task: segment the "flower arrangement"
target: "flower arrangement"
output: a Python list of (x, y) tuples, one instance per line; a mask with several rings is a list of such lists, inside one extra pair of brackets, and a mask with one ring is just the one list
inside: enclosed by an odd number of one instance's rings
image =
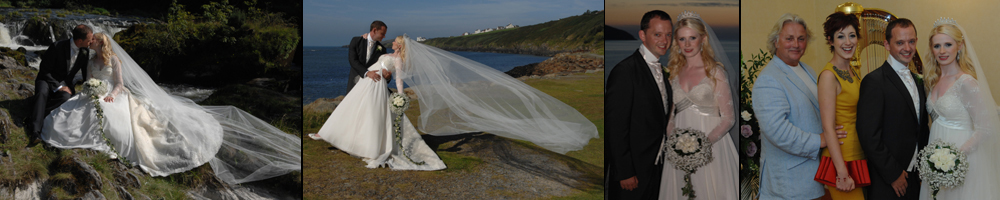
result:
[(936, 194), (943, 188), (947, 188), (959, 186), (963, 184), (969, 165), (966, 155), (953, 146), (953, 144), (941, 141), (940, 139), (937, 139), (923, 148), (919, 153), (919, 175), (922, 181), (926, 181), (933, 191), (931, 197), (936, 200)]
[[(98, 119), (98, 131), (112, 152), (117, 152), (117, 151), (113, 143), (107, 138), (104, 125), (105, 117), (100, 102), (100, 96), (106, 94), (109, 90), (109, 85), (105, 82), (98, 79), (91, 78), (86, 81), (83, 85), (83, 89), (82, 93), (90, 98), (92, 103), (95, 108), (95, 114)], [(122, 163), (131, 168), (131, 163), (124, 157), (117, 157)]]
[(709, 163), (713, 160), (712, 151), (712, 145), (704, 132), (692, 129), (688, 129), (678, 128), (671, 134), (667, 136), (665, 148), (663, 151), (665, 160), (674, 165), (676, 169), (681, 170), (686, 172), (684, 179), (686, 183), (682, 190), (682, 194), (689, 197), (689, 199), (695, 199), (696, 196), (691, 183), (690, 175), (696, 172), (697, 169)]
[(740, 140), (740, 189), (741, 199), (756, 199), (759, 191), (760, 181), (759, 172), (760, 168), (758, 163), (760, 159), (758, 145), (760, 141), (760, 127), (752, 109), (752, 90), (754, 82), (762, 69), (774, 57), (761, 49), (759, 54), (752, 54), (750, 60), (745, 60), (741, 51), (740, 57), (741, 63), (740, 88), (740, 135), (744, 138)]
[(422, 161), (418, 162), (414, 162), (406, 153), (407, 152), (402, 143), (401, 127), (400, 124), (405, 112), (410, 106), (410, 99), (405, 95), (401, 93), (392, 93), (389, 97), (389, 101), (388, 101), (391, 112), (394, 114), (393, 127), (394, 135), (394, 139), (399, 148), (399, 149), (403, 156), (407, 158), (410, 162), (419, 165), (423, 165), (426, 163)]

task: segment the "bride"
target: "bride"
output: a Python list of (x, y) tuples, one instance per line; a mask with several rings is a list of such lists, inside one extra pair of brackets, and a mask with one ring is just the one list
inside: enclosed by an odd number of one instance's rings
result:
[[(420, 108), (420, 130), (431, 135), (449, 135), (481, 131), (505, 137), (530, 141), (544, 148), (560, 153), (582, 149), (590, 139), (598, 136), (596, 126), (570, 106), (524, 83), (490, 67), (446, 51), (418, 43), (405, 36), (398, 36), (393, 44), (394, 54), (384, 55), (368, 70), (385, 70), (394, 71), (397, 92), (402, 92), (403, 82), (407, 84), (419, 98)], [(321, 128), (317, 134), (309, 134), (315, 139), (322, 139), (352, 155), (361, 157), (368, 163), (367, 167), (372, 168), (386, 164), (394, 170), (435, 170), (445, 168), (444, 164), (422, 140), (409, 120), (404, 116), (402, 122), (402, 146), (393, 143), (393, 134), (387, 100), (389, 95), (385, 87), (388, 81), (383, 79), (377, 81), (365, 78), (349, 92)]]
[[(1000, 136), (996, 135), (999, 130), (1000, 119), (983, 70), (977, 58), (971, 42), (963, 28), (953, 20), (941, 18), (936, 22), (931, 32), (929, 45), (931, 50), (927, 56), (931, 58), (924, 73), (926, 87), (930, 89), (927, 106), (933, 121), (930, 131), (929, 142), (940, 140), (960, 146), (959, 150), (967, 155), (969, 166), (964, 183), (960, 186), (952, 188), (942, 188), (937, 195), (937, 199), (993, 199), (1000, 195), (996, 187), (1000, 182), (1000, 172), (995, 171), (1000, 165), (1000, 157), (995, 156), (1000, 150)], [(921, 184), (920, 199), (929, 199), (931, 191), (926, 181)]]
[[(736, 119), (733, 110), (733, 102), (723, 62), (728, 61), (719, 41), (708, 24), (704, 23), (698, 15), (685, 10), (675, 24), (674, 39), (668, 67), (671, 72), (669, 79), (673, 94), (675, 107), (667, 128), (668, 134), (672, 134), (675, 128), (688, 128), (704, 132), (712, 144), (713, 161), (698, 169), (691, 177), (691, 183), (698, 199), (736, 199), (738, 177), (736, 168), (738, 160), (737, 151), (733, 142), (726, 135)], [(683, 178), (687, 172), (677, 169), (667, 161), (664, 165), (660, 187), (660, 199), (685, 199), (681, 189), (686, 183)]]
[(186, 171), (209, 162), (219, 179), (230, 184), (236, 184), (270, 178), (301, 169), (301, 142), (297, 137), (288, 134), (237, 108), (230, 106), (199, 106), (189, 99), (168, 94), (161, 89), (116, 42), (104, 33), (94, 33), (95, 40), (89, 48), (94, 50), (96, 55), (88, 64), (88, 80), (98, 80), (109, 86), (106, 93), (97, 95), (96, 100), (87, 94), (73, 96), (45, 118), (40, 138), (56, 148), (88, 148), (107, 153), (111, 158), (126, 161), (131, 165), (139, 167), (152, 176), (163, 176)]

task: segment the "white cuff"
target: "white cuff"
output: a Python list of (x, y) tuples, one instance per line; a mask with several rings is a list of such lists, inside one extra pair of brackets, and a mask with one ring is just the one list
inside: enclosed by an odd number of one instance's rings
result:
[(907, 171), (911, 172), (914, 171), (917, 164), (917, 162), (919, 155), (918, 147), (915, 147), (915, 151), (909, 164), (909, 165), (906, 170)]

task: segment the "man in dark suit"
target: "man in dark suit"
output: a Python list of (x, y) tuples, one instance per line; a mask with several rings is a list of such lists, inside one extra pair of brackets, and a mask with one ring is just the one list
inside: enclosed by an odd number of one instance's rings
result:
[(928, 113), (925, 106), (926, 95), (923, 83), (907, 67), (916, 54), (916, 29), (910, 20), (901, 18), (888, 23), (885, 44), (891, 55), (884, 64), (864, 77), (857, 106), (857, 128), (860, 141), (867, 160), (872, 183), (868, 191), (866, 199), (917, 199), (919, 195), (920, 181), (916, 165), (917, 150), (927, 145), (929, 136)]
[(605, 104), (607, 148), (605, 186), (607, 199), (654, 199), (658, 197), (663, 165), (654, 163), (664, 137), (669, 116), (668, 112), (672, 106), (672, 91), (663, 68), (659, 62), (659, 58), (665, 55), (672, 39), (672, 26), (670, 17), (666, 12), (655, 10), (643, 14), (639, 35), (643, 43), (636, 52), (619, 63), (613, 68), (606, 82)]
[(381, 78), (390, 78), (391, 72), (382, 69), (383, 76), (379, 76), (377, 71), (368, 71), (369, 66), (377, 62), (379, 56), (386, 53), (386, 48), (379, 42), (384, 38), (387, 28), (384, 22), (376, 20), (370, 26), (370, 32), (360, 37), (353, 37), (349, 47), (349, 63), (351, 67), (349, 74), (347, 92), (349, 92), (362, 77), (362, 75), (377, 81)]
[(73, 38), (59, 41), (49, 48), (43, 56), (35, 82), (35, 104), (32, 109), (30, 129), (28, 130), (30, 139), (29, 146), (33, 146), (40, 141), (39, 137), (42, 129), (44, 119), (47, 114), (69, 99), (76, 92), (74, 88), (75, 84), (73, 80), (78, 71), (82, 71), (84, 79), (88, 76), (86, 69), (90, 53), (88, 48), (94, 39), (91, 28), (86, 25), (79, 25), (72, 30)]

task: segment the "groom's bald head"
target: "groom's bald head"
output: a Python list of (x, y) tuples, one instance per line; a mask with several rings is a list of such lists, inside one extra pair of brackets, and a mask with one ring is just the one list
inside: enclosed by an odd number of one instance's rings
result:
[(373, 22), (372, 23), (370, 27), (370, 33), (373, 40), (379, 41), (383, 39), (385, 34), (387, 30), (387, 27), (385, 23), (381, 21), (377, 20)]

